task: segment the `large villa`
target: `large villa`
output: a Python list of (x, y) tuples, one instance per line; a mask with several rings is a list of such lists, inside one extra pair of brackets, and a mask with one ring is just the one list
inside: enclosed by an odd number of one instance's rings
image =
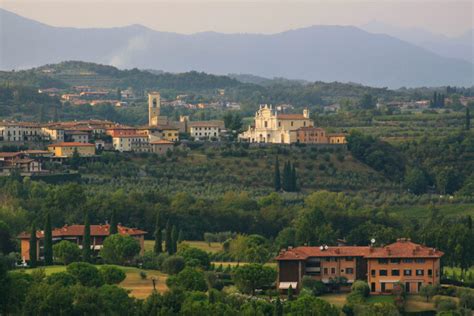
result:
[(391, 291), (395, 283), (402, 283), (408, 293), (418, 293), (423, 285), (440, 283), (440, 259), (443, 255), (442, 251), (411, 242), (410, 239), (400, 238), (394, 243), (383, 247), (363, 246), (328, 246), (312, 247), (304, 246), (282, 250), (276, 258), (278, 265), (278, 275), (277, 286), (279, 290), (287, 290), (290, 286), (297, 291), (301, 289), (303, 277), (308, 276), (314, 279), (327, 283), (338, 277), (345, 277), (350, 285), (356, 280), (367, 280), (372, 293), (387, 293)]

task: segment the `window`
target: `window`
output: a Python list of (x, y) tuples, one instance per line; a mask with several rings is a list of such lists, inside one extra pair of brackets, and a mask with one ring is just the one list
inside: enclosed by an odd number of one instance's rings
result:
[(371, 270), (371, 276), (375, 277), (376, 275), (376, 270)]
[(417, 269), (416, 271), (416, 275), (419, 276), (423, 276), (424, 274), (424, 270), (420, 269)]
[(335, 268), (331, 268), (331, 274), (336, 274), (336, 269)]
[(433, 273), (432, 269), (428, 269), (428, 276), (432, 276), (433, 274)]
[(398, 263), (400, 263), (400, 259), (390, 259), (390, 263), (400, 264)]
[(328, 268), (324, 268), (324, 274), (327, 275), (328, 273)]
[(353, 274), (354, 272), (353, 268), (346, 268), (346, 274)]
[(378, 263), (381, 264), (388, 264), (388, 259), (378, 259)]
[(391, 274), (393, 276), (399, 276), (400, 274), (400, 270), (396, 269), (392, 269)]
[(267, 128), (268, 126), (268, 125), (267, 121), (264, 121), (264, 127)]
[(355, 259), (352, 257), (346, 257), (345, 260), (348, 261), (352, 261)]
[(379, 275), (382, 276), (387, 276), (387, 270), (383, 269), (379, 271)]
[(412, 274), (412, 270), (410, 269), (405, 269), (404, 272), (404, 276), (411, 276)]
[(294, 124), (292, 120), (291, 122), (291, 126), (295, 125)]
[(425, 259), (423, 259), (417, 258), (419, 259), (415, 259), (415, 263), (425, 263)]
[(412, 263), (413, 261), (413, 259), (403, 259), (402, 262), (405, 263)]

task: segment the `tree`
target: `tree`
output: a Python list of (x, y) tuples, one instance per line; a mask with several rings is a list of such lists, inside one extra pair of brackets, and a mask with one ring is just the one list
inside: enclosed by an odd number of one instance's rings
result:
[(183, 270), (185, 266), (185, 262), (183, 257), (179, 256), (169, 256), (169, 257), (165, 259), (162, 265), (162, 270), (164, 273), (171, 274), (176, 274)]
[(165, 234), (166, 238), (165, 239), (165, 243), (166, 251), (167, 251), (170, 256), (171, 254), (172, 256), (173, 252), (172, 235), (171, 228), (169, 221), (169, 219), (166, 225)]
[(370, 293), (370, 289), (369, 285), (364, 281), (358, 280), (354, 282), (351, 287), (351, 291), (359, 294), (364, 297), (368, 297)]
[(82, 243), (83, 249), (82, 248), (83, 253), (83, 261), (88, 262), (92, 261), (91, 260), (91, 242), (90, 231), (89, 212), (85, 210), (84, 219), (84, 228), (83, 245)]
[(4, 222), (0, 220), (0, 253), (7, 254), (11, 252), (15, 251), (15, 245), (12, 239), (9, 226)]
[(187, 267), (177, 274), (169, 277), (166, 282), (169, 287), (178, 287), (183, 289), (187, 291), (207, 291), (208, 287), (204, 275), (204, 273), (195, 268)]
[(81, 251), (77, 244), (74, 243), (66, 240), (63, 240), (53, 246), (53, 250), (54, 256), (55, 258), (59, 259), (59, 261), (66, 265), (79, 260), (81, 256)]
[(125, 272), (121, 269), (115, 266), (104, 265), (100, 267), (100, 273), (103, 279), (106, 284), (118, 284), (123, 281), (126, 277), (126, 276)]
[(184, 233), (182, 229), (180, 229), (179, 232), (177, 242), (179, 244), (183, 242), (184, 240)]
[(66, 267), (66, 271), (76, 278), (82, 286), (98, 287), (104, 284), (104, 281), (98, 269), (93, 265), (89, 263), (85, 262), (75, 262), (70, 264)]
[(421, 286), (420, 291), (420, 295), (424, 296), (425, 297), (427, 302), (436, 294), (436, 288), (432, 285), (429, 284)]
[(274, 316), (283, 316), (283, 306), (279, 296), (278, 296), (275, 302), (275, 305)]
[(49, 211), (46, 216), (46, 218), (44, 230), (44, 255), (45, 265), (52, 265), (53, 263), (53, 251), (52, 238), (52, 234), (51, 221)]
[(177, 253), (177, 255), (183, 257), (186, 264), (186, 265), (191, 266), (197, 266), (205, 270), (208, 270), (210, 266), (211, 262), (210, 258), (208, 253), (200, 249), (187, 246), (189, 247), (184, 247), (180, 249)]
[(275, 163), (274, 176), (274, 188), (276, 192), (282, 191), (281, 190), (281, 179), (279, 165), (278, 157), (277, 155)]
[(241, 266), (236, 269), (233, 277), (236, 285), (240, 291), (254, 295), (256, 289), (270, 286), (275, 280), (276, 276), (276, 272), (273, 268), (267, 267), (261, 264), (246, 264), (248, 265)]
[(294, 299), (294, 291), (292, 286), (291, 283), (288, 289), (287, 294), (288, 301), (293, 301)]
[(111, 219), (110, 224), (110, 235), (117, 234), (118, 232), (117, 224), (118, 226), (117, 219), (117, 214), (115, 207), (112, 211)]
[(405, 187), (412, 193), (416, 194), (420, 194), (425, 193), (428, 186), (428, 179), (424, 171), (419, 168), (415, 167), (407, 171), (404, 182)]
[(294, 192), (298, 191), (297, 186), (297, 176), (296, 169), (293, 163), (291, 173), (291, 186), (292, 192)]
[(159, 254), (163, 252), (162, 245), (162, 232), (160, 216), (160, 212), (158, 211), (156, 216), (155, 229), (154, 235), (155, 239), (154, 250), (155, 254)]
[(124, 235), (116, 234), (110, 236), (106, 238), (103, 244), (103, 247), (100, 253), (102, 257), (107, 263), (114, 264), (122, 265), (132, 260), (135, 256), (139, 254), (141, 248), (139, 242), (135, 239), (128, 235)]
[(172, 247), (172, 252), (173, 254), (177, 252), (178, 236), (178, 231), (175, 225), (173, 225), (171, 233)]
[(471, 121), (470, 114), (470, 110), (468, 105), (466, 108), (466, 119), (465, 128), (466, 130), (470, 130)]
[(80, 165), (81, 159), (79, 152), (78, 153), (77, 148), (75, 148), (71, 157), (69, 161), (70, 164), (72, 169), (77, 170)]
[(377, 101), (377, 99), (375, 98), (370, 94), (367, 93), (363, 95), (359, 102), (359, 106), (363, 109), (375, 109)]
[(33, 268), (37, 266), (37, 245), (36, 226), (34, 220), (33, 223), (31, 227), (29, 245), (30, 249), (29, 250), (30, 261), (29, 262), (29, 266)]

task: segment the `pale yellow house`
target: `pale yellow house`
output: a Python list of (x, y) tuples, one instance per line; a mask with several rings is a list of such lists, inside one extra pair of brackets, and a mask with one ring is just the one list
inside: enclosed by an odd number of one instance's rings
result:
[(95, 155), (95, 145), (87, 143), (69, 142), (63, 142), (59, 143), (52, 144), (48, 146), (48, 151), (53, 152), (55, 157), (72, 157), (75, 151), (82, 157), (89, 157)]
[(248, 130), (240, 134), (239, 135), (239, 140), (254, 143), (272, 143), (289, 144), (297, 142), (297, 130), (300, 128), (313, 126), (313, 122), (309, 117), (309, 112), (306, 108), (302, 114), (288, 114), (278, 113), (273, 109), (271, 105), (261, 105), (255, 116), (255, 122), (254, 126), (249, 126)]

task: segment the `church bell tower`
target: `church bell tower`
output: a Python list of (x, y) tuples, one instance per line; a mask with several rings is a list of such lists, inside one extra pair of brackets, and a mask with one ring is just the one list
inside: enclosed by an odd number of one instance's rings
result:
[(150, 92), (148, 95), (148, 99), (149, 119), (149, 126), (158, 126), (159, 122), (160, 110), (160, 94), (157, 92)]

